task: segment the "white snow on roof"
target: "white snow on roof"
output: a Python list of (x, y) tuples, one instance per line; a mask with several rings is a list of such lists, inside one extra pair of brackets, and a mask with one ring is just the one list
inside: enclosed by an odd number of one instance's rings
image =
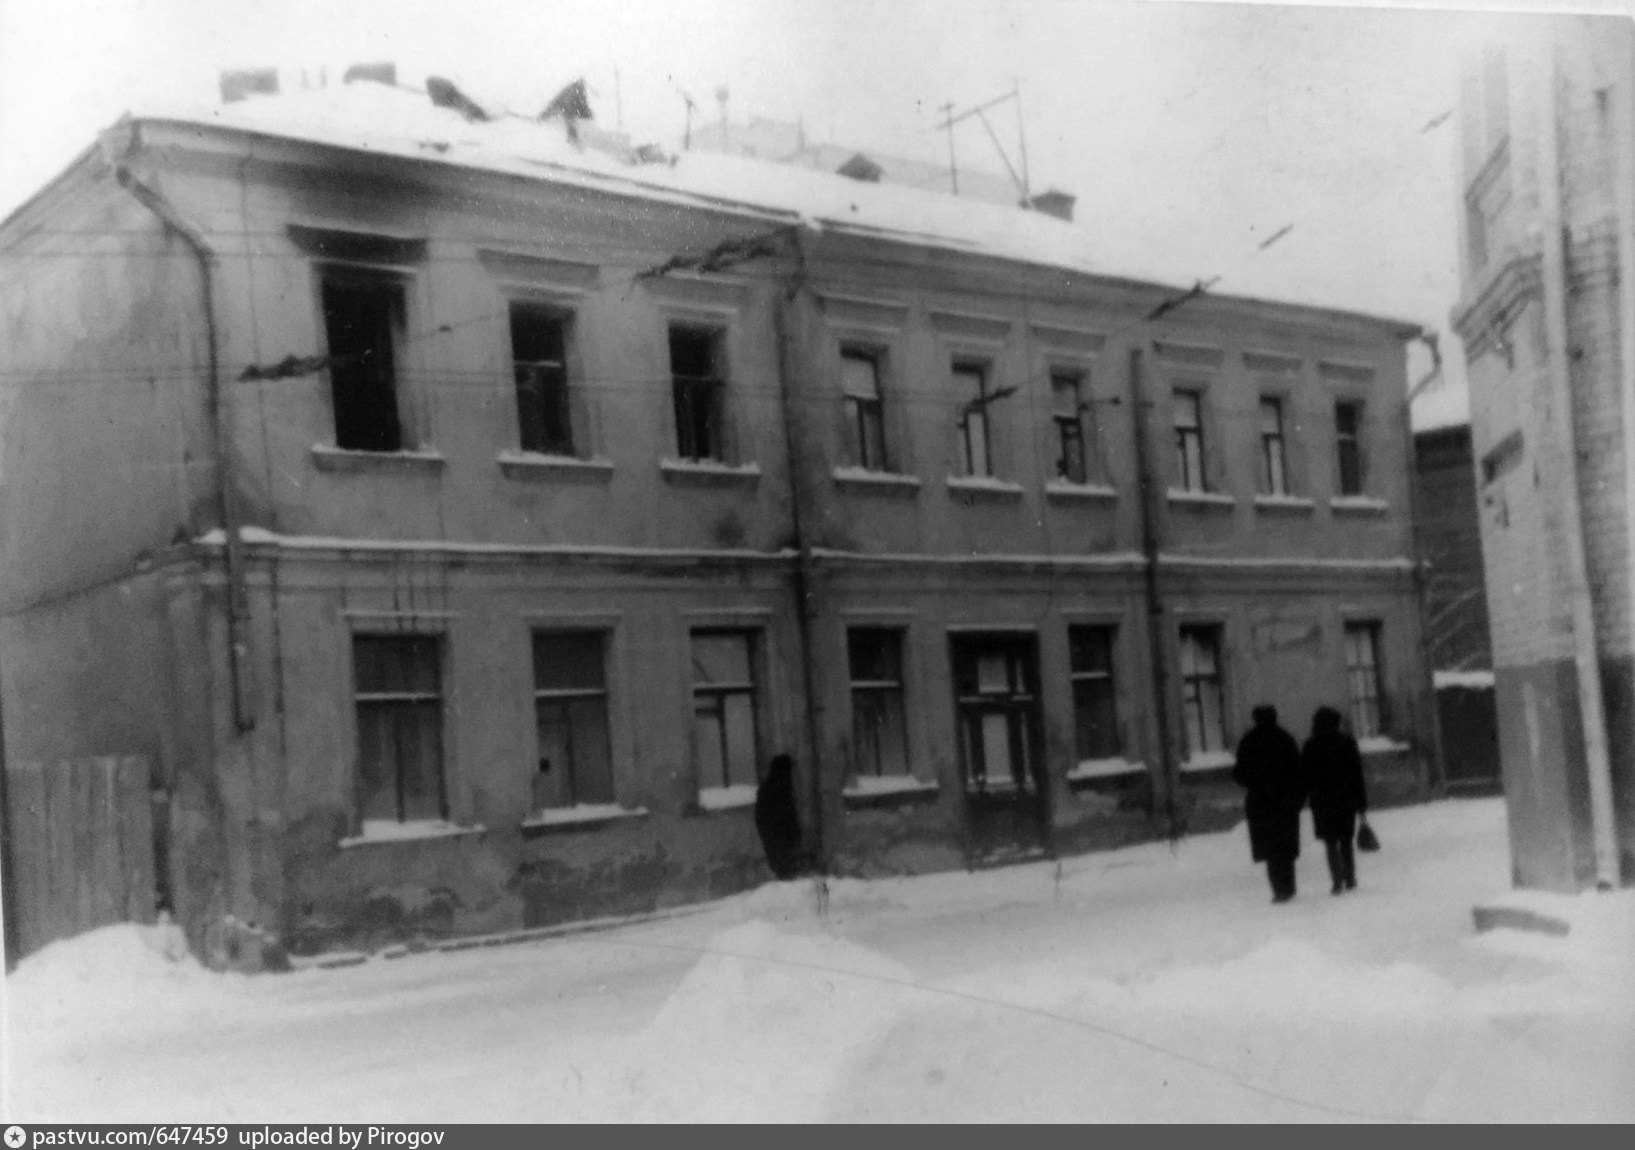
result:
[(1471, 417), (1468, 384), (1444, 378), (1412, 399), (1410, 403), (1410, 423), (1416, 433), (1469, 425)]
[[(634, 163), (614, 149), (582, 148), (569, 140), (560, 121), (541, 123), (512, 114), (476, 124), (411, 89), (358, 81), (338, 87), (284, 95), (255, 97), (215, 107), (150, 107), (132, 111), (132, 118), (208, 125), (523, 176), (658, 201), (713, 207), (768, 219), (871, 234), (1086, 273), (1178, 287), (1191, 285), (1198, 273), (1170, 243), (1128, 243), (1129, 237), (1095, 237), (1088, 229), (1044, 214), (895, 184), (861, 182), (827, 172), (696, 150), (673, 157), (674, 163)], [(1121, 245), (1116, 263), (1106, 256), (1113, 242)]]

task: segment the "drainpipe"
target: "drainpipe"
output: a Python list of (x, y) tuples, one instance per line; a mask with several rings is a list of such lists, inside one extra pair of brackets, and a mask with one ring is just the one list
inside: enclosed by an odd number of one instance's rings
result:
[[(1421, 511), (1423, 502), (1418, 467), (1417, 442), (1412, 422), (1412, 397), (1434, 378), (1438, 369), (1433, 368), (1432, 373), (1413, 388), (1404, 400), (1408, 488), (1409, 548), (1421, 670), (1419, 691), (1422, 699), (1428, 704), (1428, 720), (1419, 725), (1419, 731), (1430, 730), (1429, 770), (1425, 782), (1430, 789), (1445, 787), (1447, 775), (1435, 682), (1434, 654), (1429, 624), (1429, 562), (1424, 555), (1424, 533)], [(1422, 331), (1413, 337), (1430, 347), (1433, 357), (1438, 355), (1435, 333)]]
[(1543, 218), (1542, 263), (1549, 364), (1550, 400), (1558, 433), (1556, 445), (1561, 456), (1564, 491), (1562, 510), (1579, 704), (1588, 779), (1597, 886), (1605, 891), (1617, 887), (1619, 878), (1609, 760), (1601, 680), (1581, 520), (1581, 503), (1571, 388), (1566, 292), (1567, 256), (1561, 186), (1557, 59), (1553, 45), (1545, 49), (1543, 78), (1546, 85), (1539, 142), (1540, 203)]
[(802, 361), (797, 340), (802, 318), (797, 308), (805, 280), (805, 253), (801, 231), (793, 228), (789, 234), (795, 257), (795, 268), (780, 287), (774, 315), (778, 345), (781, 407), (790, 490), (790, 530), (797, 553), (794, 574), (794, 588), (797, 600), (797, 622), (804, 685), (805, 721), (809, 736), (810, 799), (812, 808), (811, 849), (820, 873), (827, 873), (828, 863), (824, 827), (824, 679), (813, 646), (814, 618), (819, 615), (813, 592), (816, 581), (812, 551), (805, 533), (804, 514), (807, 492), (801, 430), (797, 423), (796, 411), (801, 392), (795, 383)]
[[(1625, 88), (1620, 94), (1615, 84), (1611, 97), (1615, 102), (1614, 129), (1617, 162), (1616, 181), (1616, 214), (1619, 281), (1618, 304), (1621, 350), (1620, 360), (1625, 478), (1626, 545), (1628, 558), (1626, 592), (1630, 597), (1631, 618), (1635, 620), (1635, 33), (1626, 25), (1622, 68), (1618, 70)], [(1630, 714), (1635, 717), (1635, 699), (1629, 700)], [(1635, 668), (1632, 668), (1631, 691), (1635, 694)], [(1629, 732), (1635, 740), (1635, 718)]]
[(1150, 465), (1146, 404), (1142, 379), (1142, 351), (1139, 347), (1130, 349), (1129, 367), (1131, 408), (1138, 481), (1142, 550), (1144, 558), (1144, 595), (1148, 626), (1149, 657), (1158, 745), (1159, 767), (1165, 790), (1165, 812), (1169, 838), (1180, 838), (1177, 803), (1179, 776), (1172, 749), (1171, 708), (1164, 605), (1160, 585), (1160, 543), (1158, 527), (1160, 493)]
[(227, 631), (229, 673), (235, 731), (243, 733), (254, 727), (253, 707), (248, 696), (248, 615), (238, 514), (229, 463), (232, 434), (220, 366), (220, 343), (215, 295), (216, 255), (204, 238), (162, 193), (136, 176), (123, 160), (141, 145), (134, 125), (121, 152), (107, 133), (99, 141), (103, 156), (111, 166), (117, 183), (185, 244), (199, 264), (201, 299), (207, 342), (207, 407), (216, 449), (214, 496), (216, 514), (225, 534), (225, 562), (228, 591)]

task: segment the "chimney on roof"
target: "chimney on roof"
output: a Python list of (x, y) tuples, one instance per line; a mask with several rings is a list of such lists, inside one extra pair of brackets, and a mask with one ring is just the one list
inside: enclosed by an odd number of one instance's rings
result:
[(228, 70), (220, 73), (219, 81), (222, 103), (230, 103), (242, 100), (253, 94), (276, 95), (279, 91), (279, 80), (276, 68), (269, 67), (252, 69)]
[(878, 183), (883, 175), (884, 169), (877, 163), (862, 153), (856, 153), (837, 169), (837, 173), (848, 178), (864, 182)]
[(426, 81), (426, 91), (433, 105), (457, 111), (469, 122), (484, 122), (491, 118), (483, 108), (467, 96), (449, 80), (436, 76), (429, 76)]
[(1025, 206), (1032, 210), (1070, 222), (1073, 221), (1076, 195), (1052, 188), (1032, 197)]
[(356, 63), (349, 66), (343, 75), (343, 83), (348, 84), (360, 80), (389, 85), (396, 85), (396, 73), (395, 64), (391, 62), (374, 62), (370, 63)]

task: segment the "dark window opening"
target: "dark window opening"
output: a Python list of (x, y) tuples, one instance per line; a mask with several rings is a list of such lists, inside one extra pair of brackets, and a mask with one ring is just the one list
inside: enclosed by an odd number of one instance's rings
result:
[(1069, 627), (1070, 669), (1075, 721), (1075, 750), (1078, 762), (1119, 757), (1121, 753), (1113, 669), (1114, 627), (1106, 625), (1082, 625)]
[(1082, 378), (1077, 372), (1053, 371), (1051, 377), (1053, 404), (1053, 419), (1057, 434), (1056, 474), (1060, 478), (1072, 483), (1084, 484), (1088, 481), (1089, 471), (1083, 413)]
[(1339, 492), (1342, 496), (1361, 495), (1363, 490), (1363, 475), (1360, 436), (1361, 413), (1360, 404), (1352, 402), (1339, 402), (1335, 407), (1336, 447)]
[(1383, 734), (1382, 694), (1379, 655), (1381, 625), (1375, 622), (1346, 623), (1344, 630), (1348, 687), (1353, 733), (1359, 739)]
[(519, 421), (520, 445), (523, 450), (551, 454), (572, 455), (574, 451), (566, 361), (566, 318), (557, 312), (514, 302), (510, 309), (510, 330)]
[(353, 641), (361, 816), (364, 821), (400, 822), (446, 818), (443, 766), (443, 712), (441, 692), (441, 645), (438, 637), (423, 635), (355, 635)]
[(981, 364), (969, 363), (955, 363), (952, 369), (956, 395), (964, 397), (960, 426), (965, 474), (971, 477), (989, 477), (993, 475), (990, 431), (987, 410), (990, 399), (987, 367)]
[(1274, 495), (1284, 495), (1288, 493), (1282, 402), (1276, 398), (1263, 398), (1260, 403), (1261, 461), (1260, 487), (1263, 493)]
[(725, 457), (722, 424), (722, 398), (724, 379), (720, 361), (720, 333), (714, 330), (674, 326), (668, 330), (674, 410), (677, 432), (677, 449), (682, 459), (723, 461)]
[(852, 707), (853, 774), (864, 776), (906, 775), (910, 773), (902, 662), (903, 632), (884, 628), (853, 628), (847, 634)]
[(537, 810), (586, 804), (605, 804), (614, 802), (606, 684), (604, 673), (604, 637), (601, 632), (536, 632), (533, 637), (534, 697), (538, 758), (533, 787), (533, 807)]
[(854, 464), (868, 470), (885, 472), (890, 469), (886, 451), (879, 357), (871, 352), (857, 349), (844, 349), (842, 353), (842, 386), (846, 421), (849, 429)]
[(1178, 488), (1189, 491), (1205, 491), (1207, 487), (1204, 471), (1204, 442), (1202, 420), (1202, 396), (1200, 392), (1183, 390), (1175, 392), (1174, 423)]
[(698, 780), (701, 787), (753, 786), (758, 782), (759, 735), (757, 717), (757, 693), (754, 669), (754, 634), (750, 631), (694, 631), (691, 636), (694, 712), (694, 742)]
[(1227, 749), (1224, 696), (1220, 655), (1220, 628), (1216, 626), (1182, 626), (1180, 630), (1180, 642), (1183, 722), (1188, 753), (1193, 756)]
[(396, 392), (395, 353), (404, 311), (404, 290), (401, 281), (390, 277), (335, 271), (324, 274), (321, 291), (324, 314), (337, 447), (350, 450), (388, 452), (401, 450), (404, 445)]

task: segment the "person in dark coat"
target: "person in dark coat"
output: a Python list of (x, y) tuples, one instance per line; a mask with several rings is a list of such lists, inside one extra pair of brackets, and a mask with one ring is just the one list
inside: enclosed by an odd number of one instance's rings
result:
[(1232, 779), (1246, 789), (1245, 811), (1249, 827), (1253, 861), (1265, 863), (1276, 903), (1292, 900), (1296, 892), (1295, 862), (1299, 854), (1299, 813), (1306, 799), (1299, 747), (1292, 735), (1278, 725), (1275, 707), (1261, 704), (1252, 710), (1254, 725), (1239, 742)]
[(1359, 748), (1355, 739), (1341, 729), (1341, 716), (1336, 709), (1323, 705), (1314, 714), (1311, 733), (1302, 750), (1302, 765), (1309, 793), (1315, 836), (1325, 844), (1328, 864), (1333, 884), (1331, 893), (1337, 895), (1356, 886), (1354, 842), (1357, 819), (1367, 810), (1367, 797)]
[(795, 800), (792, 757), (786, 754), (779, 754), (772, 759), (757, 791), (755, 806), (755, 821), (771, 870), (779, 880), (793, 879), (801, 873), (803, 855), (801, 830)]

